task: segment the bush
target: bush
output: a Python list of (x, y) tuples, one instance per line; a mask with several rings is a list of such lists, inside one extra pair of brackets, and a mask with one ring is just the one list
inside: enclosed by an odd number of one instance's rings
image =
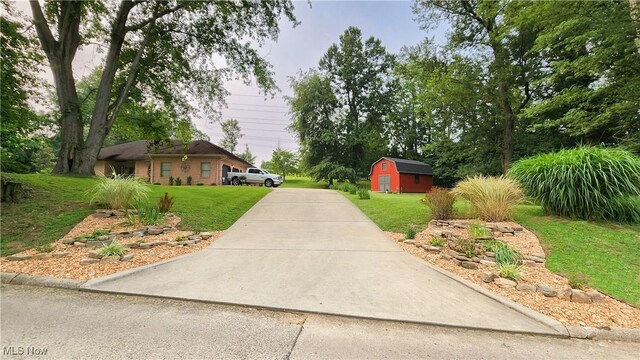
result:
[(416, 232), (417, 234), (415, 225), (411, 225), (407, 230), (405, 233), (406, 240), (407, 239), (415, 239), (416, 234)]
[(177, 186), (181, 186), (182, 184), (182, 179), (179, 177), (178, 176), (175, 180), (175, 185)]
[(510, 219), (513, 206), (523, 198), (523, 192), (515, 181), (504, 177), (475, 176), (469, 177), (458, 183), (452, 191), (455, 194), (469, 201), (475, 216), (485, 221), (502, 221)]
[(454, 195), (448, 190), (444, 188), (438, 187), (433, 187), (430, 192), (425, 194), (425, 201), (429, 206), (432, 218), (438, 220), (445, 220), (450, 219), (453, 213), (453, 207), (455, 200)]
[(477, 256), (480, 252), (475, 241), (470, 239), (466, 239), (462, 238), (456, 240), (450, 245), (451, 249), (457, 252), (462, 253), (469, 257)]
[(192, 178), (191, 176), (187, 176), (186, 180), (186, 184), (190, 186), (191, 184), (192, 186)]
[(433, 238), (430, 243), (432, 247), (433, 246), (442, 247), (445, 245), (445, 239), (441, 238)]
[(363, 200), (367, 200), (370, 199), (370, 194), (368, 189), (367, 189), (362, 188), (358, 190), (358, 193), (359, 199)]
[(149, 191), (149, 187), (139, 179), (132, 176), (116, 175), (110, 178), (101, 178), (97, 184), (93, 187), (91, 191), (93, 195), (91, 199), (91, 203), (103, 204), (112, 209), (122, 209), (133, 203), (146, 198)]
[(169, 176), (168, 182), (169, 186), (173, 186), (174, 184), (174, 178), (171, 176)]
[(608, 148), (583, 146), (578, 148), (543, 154), (515, 162), (508, 175), (518, 181), (524, 188), (528, 195), (535, 199), (547, 212), (558, 215), (586, 219), (603, 219), (623, 221), (640, 220), (640, 183), (640, 158), (624, 150)]
[(124, 247), (120, 244), (115, 242), (99, 249), (98, 252), (101, 256), (120, 256), (124, 255), (125, 252)]
[(489, 232), (484, 224), (476, 220), (469, 223), (469, 233), (473, 239), (481, 238), (485, 238), (489, 236)]
[(348, 189), (350, 195), (356, 195), (358, 191), (358, 187), (356, 185), (350, 184), (349, 191)]
[(199, 186), (203, 186), (205, 184), (201, 183), (198, 183), (195, 185)]
[(169, 212), (173, 205), (174, 201), (174, 197), (169, 197), (167, 192), (165, 192), (163, 197), (161, 197), (158, 204), (158, 208), (160, 212), (165, 213)]
[(518, 281), (521, 277), (521, 270), (519, 266), (511, 264), (506, 264), (502, 265), (499, 265), (500, 277), (501, 277), (515, 281)]

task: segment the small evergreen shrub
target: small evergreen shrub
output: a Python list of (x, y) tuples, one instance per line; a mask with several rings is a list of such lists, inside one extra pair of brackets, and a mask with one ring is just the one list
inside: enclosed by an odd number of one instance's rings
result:
[(161, 197), (158, 204), (158, 208), (161, 213), (166, 213), (170, 211), (174, 203), (174, 197), (170, 197), (167, 192), (165, 192), (163, 197)]
[(205, 184), (201, 183), (198, 183), (195, 185), (199, 186), (203, 186)]
[(182, 179), (179, 177), (178, 176), (175, 180), (175, 185), (177, 186), (181, 186), (182, 184)]
[(524, 197), (523, 193), (519, 186), (514, 180), (503, 177), (480, 176), (468, 177), (464, 180), (459, 182), (452, 191), (456, 195), (461, 197), (469, 201), (472, 209), (476, 216), (485, 221), (502, 221), (510, 219), (513, 207), (516, 204)]
[(124, 247), (120, 244), (115, 242), (99, 249), (98, 252), (101, 256), (120, 256), (124, 255), (125, 252)]
[(640, 158), (625, 150), (610, 148), (582, 146), (574, 149), (562, 150), (554, 153), (542, 154), (515, 162), (509, 172), (509, 176), (516, 180), (522, 185), (529, 196), (542, 205), (547, 212), (557, 215), (585, 219), (604, 219), (622, 221), (640, 221), (640, 169)]
[(191, 184), (192, 186), (192, 178), (191, 176), (187, 176), (186, 180), (186, 184), (190, 186)]
[(521, 277), (522, 274), (519, 266), (512, 264), (504, 264), (498, 266), (499, 270), (500, 277), (508, 279), (515, 281), (518, 281)]
[(117, 174), (112, 177), (105, 177), (100, 179), (96, 185), (92, 187), (91, 191), (92, 195), (90, 203), (105, 205), (110, 209), (123, 209), (132, 203), (146, 198), (149, 191), (149, 187), (139, 179), (132, 176), (125, 176)]
[(173, 177), (171, 176), (169, 176), (168, 182), (169, 186), (173, 186), (175, 181)]
[(444, 188), (438, 187), (433, 187), (430, 192), (426, 193), (425, 197), (425, 201), (429, 206), (432, 218), (438, 220), (446, 220), (452, 217), (453, 211), (453, 207), (455, 200), (455, 196), (448, 190)]
[(415, 225), (411, 225), (407, 230), (405, 233), (405, 238), (408, 239), (415, 239), (416, 233), (417, 233)]
[(370, 199), (370, 194), (368, 189), (367, 189), (362, 188), (358, 190), (358, 193), (359, 199), (363, 200), (367, 200)]

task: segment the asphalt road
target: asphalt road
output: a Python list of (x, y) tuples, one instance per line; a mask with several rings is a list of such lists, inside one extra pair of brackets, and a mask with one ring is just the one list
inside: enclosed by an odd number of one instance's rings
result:
[[(59, 289), (4, 285), (0, 289), (0, 340), (2, 359), (34, 358), (43, 359), (118, 359), (123, 358), (144, 359), (151, 358), (182, 359), (210, 358), (289, 359), (389, 359), (412, 358), (449, 359), (638, 359), (640, 344), (561, 339), (550, 337), (512, 334), (340, 317), (279, 312), (195, 302), (131, 296), (89, 293)], [(26, 356), (27, 351), (42, 354)]]

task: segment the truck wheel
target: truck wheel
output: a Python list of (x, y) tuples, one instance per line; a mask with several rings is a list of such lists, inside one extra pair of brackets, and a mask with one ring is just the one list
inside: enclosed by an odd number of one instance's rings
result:
[(232, 179), (232, 184), (238, 186), (236, 185), (240, 185), (240, 180), (236, 177)]
[(266, 187), (273, 187), (273, 183), (274, 184), (272, 179), (266, 179), (264, 184), (265, 184)]

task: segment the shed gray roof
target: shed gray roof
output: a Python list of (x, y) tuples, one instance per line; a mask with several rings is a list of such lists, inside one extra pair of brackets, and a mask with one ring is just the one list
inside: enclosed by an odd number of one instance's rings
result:
[(154, 145), (152, 141), (140, 140), (138, 141), (130, 142), (102, 148), (98, 156), (98, 160), (130, 161), (143, 160), (147, 160), (152, 155), (160, 154), (167, 155), (224, 155), (230, 158), (244, 163), (251, 167), (253, 166), (230, 152), (222, 148), (207, 141), (201, 140), (197, 140), (184, 145), (181, 141), (174, 140), (167, 144), (163, 142)]
[[(427, 164), (420, 161), (414, 160), (409, 160), (397, 158), (387, 157), (383, 157), (374, 163), (374, 164), (379, 162), (380, 160), (385, 159), (392, 161), (396, 164), (396, 168), (399, 173), (403, 173), (423, 175), (433, 175), (431, 166)], [(372, 167), (373, 170), (373, 164)]]

